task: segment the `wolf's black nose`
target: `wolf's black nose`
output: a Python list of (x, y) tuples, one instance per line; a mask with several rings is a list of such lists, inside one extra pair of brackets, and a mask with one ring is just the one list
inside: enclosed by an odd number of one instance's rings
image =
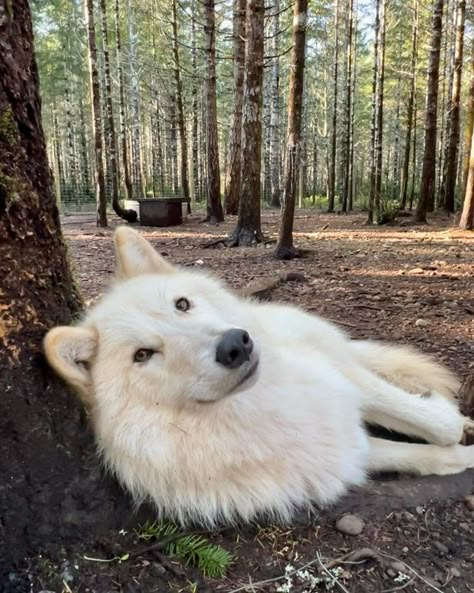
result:
[(253, 348), (253, 343), (247, 331), (239, 329), (233, 329), (225, 332), (217, 344), (216, 353), (216, 361), (226, 367), (232, 369), (240, 367), (244, 362), (248, 361)]

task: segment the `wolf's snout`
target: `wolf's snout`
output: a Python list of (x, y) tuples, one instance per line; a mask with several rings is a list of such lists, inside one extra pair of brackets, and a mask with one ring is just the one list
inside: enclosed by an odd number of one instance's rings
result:
[(248, 361), (253, 350), (253, 343), (247, 331), (239, 329), (233, 329), (225, 332), (222, 336), (217, 345), (216, 352), (216, 361), (226, 367), (233, 369), (240, 367), (244, 362)]

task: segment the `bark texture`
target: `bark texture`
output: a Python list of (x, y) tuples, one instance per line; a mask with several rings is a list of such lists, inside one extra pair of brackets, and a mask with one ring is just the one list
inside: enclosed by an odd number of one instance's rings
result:
[(208, 74), (207, 79), (207, 187), (208, 194), (207, 207), (207, 219), (214, 224), (223, 221), (224, 217), (220, 193), (220, 174), (218, 140), (217, 119), (216, 90), (216, 51), (215, 0), (205, 0), (204, 4), (205, 10), (205, 30)]
[(284, 198), (278, 243), (276, 249), (276, 256), (280, 259), (292, 259), (297, 253), (293, 245), (293, 230), (295, 203), (302, 146), (302, 124), (306, 30), (308, 0), (296, 0), (294, 6), (293, 20), (292, 49), (288, 106), (288, 132), (285, 162), (284, 185)]
[(246, 74), (244, 92), (244, 100), (242, 134), (242, 185), (239, 206), (237, 226), (229, 239), (229, 245), (234, 246), (240, 245), (249, 246), (262, 239), (260, 211), (261, 189), (262, 124), (262, 95), (264, 44), (264, 0), (247, 0), (246, 19), (246, 43), (245, 66)]
[(412, 42), (411, 47), (411, 57), (410, 88), (407, 107), (407, 124), (405, 140), (405, 145), (402, 169), (401, 172), (400, 209), (405, 209), (407, 202), (408, 180), (413, 123), (414, 105), (416, 82), (417, 57), (418, 53), (418, 0), (413, 0)]
[(432, 24), (431, 49), (429, 62), (425, 124), (425, 136), (420, 193), (417, 205), (415, 218), (419, 222), (426, 222), (427, 211), (432, 211), (434, 206), (435, 179), (436, 165), (435, 161), (436, 155), (437, 117), (439, 70), (444, 0), (435, 0)]
[(455, 191), (457, 174), (458, 156), (458, 150), (460, 134), (460, 107), (461, 85), (463, 53), (466, 4), (466, 0), (458, 0), (456, 15), (456, 30), (452, 93), (450, 103), (450, 119), (446, 167), (446, 171), (444, 201), (444, 208), (449, 212), (454, 212), (455, 208)]
[(97, 221), (98, 226), (106, 227), (108, 223), (106, 210), (107, 206), (106, 186), (104, 166), (102, 132), (102, 110), (99, 73), (97, 62), (97, 51), (95, 27), (94, 7), (93, 0), (86, 0), (85, 8), (88, 33), (88, 50), (90, 78), (92, 114), (96, 170)]
[(241, 187), (241, 178), (242, 160), (241, 156), (242, 148), (242, 119), (244, 88), (245, 68), (245, 26), (246, 0), (234, 0), (233, 11), (234, 68), (234, 107), (233, 120), (230, 143), (230, 147), (229, 162), (227, 174), (227, 183), (225, 191), (225, 206), (227, 214), (237, 214)]
[(15, 563), (44, 546), (59, 542), (63, 545), (119, 524), (117, 510), (121, 503), (125, 519), (127, 504), (109, 490), (97, 462), (90, 433), (84, 429), (83, 414), (75, 399), (49, 372), (42, 355), (41, 346), (45, 332), (55, 324), (68, 324), (79, 306), (68, 265), (66, 248), (62, 238), (40, 117), (41, 109), (38, 91), (38, 75), (33, 53), (33, 39), (30, 13), (27, 0), (0, 0), (0, 394), (0, 550), (0, 582), (4, 591), (30, 591), (30, 584), (10, 580), (8, 576)]
[(112, 205), (115, 212), (119, 217), (129, 222), (136, 222), (137, 218), (137, 214), (135, 210), (124, 209), (120, 204), (119, 189), (119, 176), (117, 152), (117, 142), (113, 109), (112, 90), (112, 86), (109, 51), (109, 38), (107, 20), (107, 5), (106, 0), (100, 0), (102, 35), (104, 55), (105, 91), (105, 96), (106, 110), (108, 125), (108, 131), (107, 146), (110, 160), (112, 185)]

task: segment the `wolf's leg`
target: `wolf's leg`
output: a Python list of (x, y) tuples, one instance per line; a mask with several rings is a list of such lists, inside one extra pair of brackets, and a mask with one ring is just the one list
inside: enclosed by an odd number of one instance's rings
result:
[(362, 389), (363, 395), (363, 416), (366, 421), (403, 434), (422, 438), (431, 443), (444, 446), (459, 443), (462, 437), (464, 428), (470, 420), (463, 417), (455, 404), (437, 393), (426, 397), (412, 395), (388, 383), (374, 374), (368, 372), (364, 370), (360, 370), (352, 377)]
[(368, 470), (372, 472), (381, 471), (401, 471), (424, 475), (434, 474), (439, 475), (455, 474), (474, 467), (474, 445), (469, 446), (455, 445), (443, 447), (432, 445), (393, 442), (388, 440), (369, 437), (369, 459)]

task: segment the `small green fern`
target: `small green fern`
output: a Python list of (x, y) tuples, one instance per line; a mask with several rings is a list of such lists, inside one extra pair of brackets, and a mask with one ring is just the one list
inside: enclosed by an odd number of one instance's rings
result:
[(165, 553), (171, 556), (175, 556), (184, 560), (187, 564), (191, 564), (201, 570), (205, 576), (212, 578), (222, 578), (232, 561), (232, 555), (221, 546), (210, 543), (204, 536), (197, 534), (186, 534), (180, 535), (178, 527), (171, 523), (161, 523), (156, 521), (154, 522), (148, 522), (140, 526), (136, 533), (139, 538), (146, 541), (157, 540), (164, 540), (171, 538), (164, 546)]

